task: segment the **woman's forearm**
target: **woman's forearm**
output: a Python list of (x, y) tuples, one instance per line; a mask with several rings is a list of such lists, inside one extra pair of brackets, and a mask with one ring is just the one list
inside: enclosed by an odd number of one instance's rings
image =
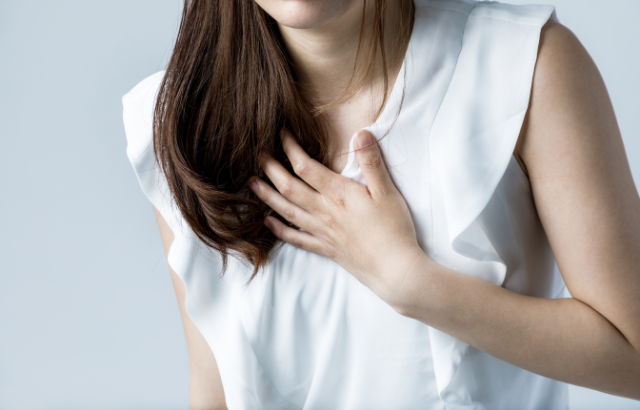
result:
[(640, 354), (608, 320), (588, 305), (576, 299), (546, 299), (527, 296), (494, 285), (485, 281), (439, 265), (426, 256), (412, 264), (411, 283), (404, 283), (402, 292), (405, 296), (402, 306), (395, 307), (401, 314), (413, 318), (461, 340), (495, 357), (532, 372), (550, 378), (616, 395), (640, 400)]

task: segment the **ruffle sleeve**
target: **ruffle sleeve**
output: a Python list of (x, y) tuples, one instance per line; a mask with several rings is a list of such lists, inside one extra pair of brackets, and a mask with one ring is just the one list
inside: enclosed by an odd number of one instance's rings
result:
[[(127, 141), (127, 148), (126, 152), (144, 194), (161, 214), (174, 234), (174, 239), (167, 256), (169, 266), (184, 282), (186, 290), (186, 298), (185, 305), (187, 313), (210, 344), (218, 342), (220, 338), (211, 337), (215, 334), (219, 334), (226, 325), (225, 307), (228, 301), (229, 293), (225, 277), (220, 277), (222, 262), (219, 254), (203, 244), (188, 226), (182, 217), (173, 200), (166, 181), (155, 159), (153, 147), (153, 114), (158, 90), (164, 75), (164, 70), (144, 79), (122, 98), (124, 124)], [(219, 367), (224, 366), (224, 361), (221, 357)]]
[(282, 398), (254, 352), (241, 317), (247, 308), (241, 291), (253, 270), (246, 262), (234, 257), (228, 259), (227, 271), (222, 275), (222, 260), (219, 252), (205, 245), (192, 231), (180, 213), (170, 192), (166, 180), (155, 159), (153, 145), (153, 113), (158, 90), (165, 72), (159, 72), (143, 80), (122, 98), (124, 123), (127, 140), (127, 154), (144, 194), (162, 215), (174, 234), (174, 239), (167, 256), (168, 264), (184, 283), (186, 291), (185, 306), (187, 313), (207, 342), (214, 354), (225, 393), (227, 406), (234, 409), (252, 409), (265, 408), (289, 409), (293, 405)]
[(174, 211), (174, 204), (171, 199), (166, 181), (161, 174), (155, 159), (153, 149), (153, 114), (157, 92), (164, 75), (164, 70), (146, 78), (139, 83), (122, 98), (123, 106), (123, 118), (127, 143), (127, 155), (137, 177), (143, 192), (148, 199), (159, 211), (175, 235), (182, 230), (180, 219)]
[[(444, 206), (449, 245), (453, 251), (472, 260), (475, 267), (469, 274), (499, 286), (505, 281), (506, 267), (486, 234), (481, 215), (493, 195), (509, 164), (528, 108), (541, 31), (548, 19), (558, 20), (553, 5), (514, 5), (483, 0), (475, 4), (469, 15), (464, 31), (461, 49), (453, 76), (432, 128), (430, 143), (432, 169), (439, 183), (440, 195)], [(448, 409), (480, 409), (472, 402), (464, 382), (457, 381), (455, 375), (469, 345), (431, 327), (430, 332), (438, 390)]]

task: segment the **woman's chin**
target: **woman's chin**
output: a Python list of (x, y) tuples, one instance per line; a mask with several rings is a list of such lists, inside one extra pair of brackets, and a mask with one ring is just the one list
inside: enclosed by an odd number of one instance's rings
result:
[(328, 25), (332, 22), (338, 20), (360, 3), (360, 1), (352, 0), (255, 0), (265, 11), (268, 14), (282, 26), (294, 29), (310, 29), (319, 28)]

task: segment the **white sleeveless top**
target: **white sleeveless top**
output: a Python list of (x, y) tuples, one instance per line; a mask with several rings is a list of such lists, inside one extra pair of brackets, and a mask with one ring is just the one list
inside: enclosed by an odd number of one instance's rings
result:
[[(261, 275), (244, 288), (253, 268), (237, 258), (230, 258), (227, 273), (220, 278), (221, 257), (198, 240), (177, 210), (153, 156), (152, 113), (157, 90), (164, 72), (149, 76), (123, 97), (127, 153), (145, 195), (163, 216), (175, 235), (167, 260), (186, 285), (186, 309), (216, 357), (229, 410), (428, 409), (466, 410), (497, 409), (568, 409), (567, 385), (520, 369), (414, 319), (403, 317), (332, 260), (285, 244)], [(553, 5), (518, 6), (496, 2), (465, 0), (416, 0), (415, 23), (408, 50), (390, 100), (379, 119), (368, 128), (379, 139), (391, 126), (405, 88), (406, 94), (398, 121), (380, 142), (392, 176), (411, 210), (421, 248), (437, 263), (525, 295), (544, 298), (563, 297), (564, 284), (534, 205), (529, 181), (512, 154), (528, 106), (541, 29), (548, 19), (557, 19)], [(364, 183), (355, 156), (351, 153), (342, 175)]]

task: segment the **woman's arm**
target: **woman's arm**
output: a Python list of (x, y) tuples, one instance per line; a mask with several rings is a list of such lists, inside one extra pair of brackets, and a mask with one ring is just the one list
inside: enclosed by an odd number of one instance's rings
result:
[(567, 28), (553, 21), (543, 28), (530, 105), (517, 149), (528, 170), (536, 206), (562, 274), (573, 299), (545, 299), (526, 296), (436, 264), (420, 249), (407, 205), (390, 178), (378, 145), (368, 132), (359, 133), (355, 155), (368, 187), (335, 173), (309, 157), (290, 134), (282, 133), (283, 147), (299, 179), (294, 177), (274, 158), (265, 154), (259, 162), (276, 190), (256, 176), (250, 184), (258, 196), (276, 212), (305, 231), (288, 227), (276, 218), (268, 217), (265, 222), (275, 235), (295, 246), (333, 259), (397, 311), (451, 335), (498, 358), (540, 375), (613, 394), (640, 400), (640, 200), (630, 172), (613, 109), (600, 74), (583, 46)]
[(530, 106), (517, 148), (528, 172), (537, 209), (566, 284), (574, 299), (542, 299), (525, 296), (443, 267), (425, 258), (413, 265), (415, 270), (410, 276), (421, 283), (411, 283), (415, 291), (400, 311), (505, 361), (538, 374), (612, 394), (640, 400), (640, 200), (632, 178), (619, 129), (605, 85), (595, 65), (578, 39), (565, 26), (552, 22), (544, 27), (534, 79)]
[[(222, 384), (215, 358), (208, 344), (186, 312), (185, 307), (185, 296), (186, 292), (184, 284), (175, 272), (169, 267), (170, 273), (178, 304), (186, 338), (189, 359), (190, 379), (189, 410), (227, 410), (226, 403)], [(174, 239), (174, 235), (158, 210), (154, 207), (156, 217), (166, 256)]]

